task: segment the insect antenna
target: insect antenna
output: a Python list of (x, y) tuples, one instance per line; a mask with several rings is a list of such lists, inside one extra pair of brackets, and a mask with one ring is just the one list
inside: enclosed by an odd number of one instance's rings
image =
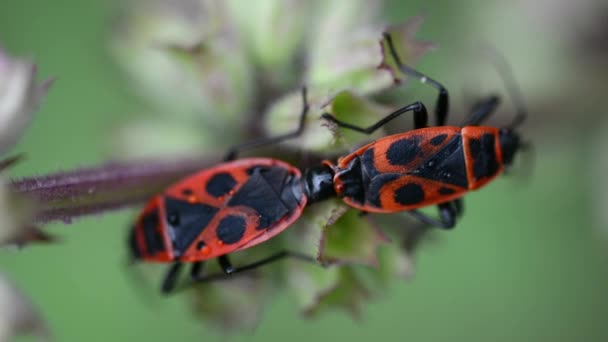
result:
[(503, 82), (508, 93), (516, 108), (516, 115), (512, 122), (507, 128), (515, 129), (524, 122), (528, 115), (528, 111), (525, 103), (523, 94), (515, 79), (513, 72), (509, 64), (503, 55), (490, 45), (486, 44), (484, 50)]

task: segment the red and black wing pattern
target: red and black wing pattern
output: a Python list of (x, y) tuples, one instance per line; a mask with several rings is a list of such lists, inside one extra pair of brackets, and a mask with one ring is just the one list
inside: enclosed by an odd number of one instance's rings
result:
[(159, 204), (162, 203), (162, 196), (155, 196), (149, 201), (140, 214), (136, 222), (131, 231), (129, 242), (132, 255), (135, 259), (141, 259), (149, 261), (166, 262), (173, 260), (173, 253), (171, 248), (166, 247), (171, 245), (164, 231), (164, 225), (162, 225), (161, 209)]
[[(451, 200), (462, 196), (468, 189), (467, 167), (462, 141), (461, 128), (448, 126), (425, 128), (385, 137), (363, 147), (338, 161), (338, 168), (347, 168), (352, 163), (361, 163), (363, 196), (358, 198), (346, 196), (343, 201), (352, 206), (369, 212), (394, 212), (414, 209)], [(340, 179), (335, 179), (338, 188)]]
[[(165, 246), (170, 246), (167, 253), (157, 253), (158, 257), (146, 259), (154, 261), (180, 260), (188, 262), (208, 259), (258, 244), (278, 234), (299, 217), (306, 202), (300, 183), (301, 174), (298, 169), (288, 164), (277, 160), (264, 158), (251, 158), (224, 163), (200, 172), (173, 185), (161, 196), (156, 197), (152, 201), (157, 209), (159, 226)], [(141, 231), (145, 231), (143, 220), (146, 216), (145, 210), (138, 224)]]
[(499, 129), (493, 127), (473, 126), (462, 127), (462, 133), (467, 170), (469, 189), (474, 190), (479, 188), (486, 184), (499, 175), (504, 169), (502, 150), (501, 147)]

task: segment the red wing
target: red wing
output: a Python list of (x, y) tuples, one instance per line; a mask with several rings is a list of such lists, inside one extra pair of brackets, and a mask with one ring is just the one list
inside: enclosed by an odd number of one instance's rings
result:
[[(376, 194), (370, 194), (370, 198), (376, 197), (383, 209), (393, 212), (399, 211), (410, 210), (445, 202), (458, 198), (464, 195), (467, 190), (463, 188), (414, 176), (400, 176), (392, 180), (389, 180), (381, 184), (375, 185), (379, 190)], [(381, 179), (375, 180), (381, 183)]]
[[(178, 257), (183, 261), (193, 261), (209, 259), (260, 243), (280, 232), (299, 216), (306, 201), (304, 196), (296, 197), (289, 187), (294, 181), (299, 187), (300, 171), (290, 165), (273, 159), (251, 158), (222, 164), (199, 173), (171, 187), (167, 192), (166, 218), (170, 223), (172, 215), (170, 208), (182, 215), (183, 224), (179, 227), (169, 227), (176, 249), (182, 252)], [(175, 200), (177, 204), (173, 204), (170, 200)]]
[(446, 202), (463, 196), (468, 191), (463, 188), (410, 175), (390, 174), (383, 174), (372, 179), (367, 195), (365, 204), (361, 205), (349, 198), (345, 197), (344, 201), (349, 205), (365, 211), (381, 213), (391, 213), (416, 209), (427, 206)]
[[(400, 134), (392, 135), (378, 140), (360, 149), (354, 153), (362, 157), (363, 166), (369, 169), (372, 165), (378, 173), (396, 173), (405, 174), (417, 169), (423, 163), (443, 149), (447, 145), (460, 134), (460, 128), (447, 126), (443, 127), (433, 127), (415, 130)], [(372, 149), (373, 155), (367, 150)]]

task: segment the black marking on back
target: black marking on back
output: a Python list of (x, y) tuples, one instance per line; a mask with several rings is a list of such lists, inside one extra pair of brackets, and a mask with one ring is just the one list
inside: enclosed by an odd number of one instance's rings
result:
[(409, 164), (422, 154), (422, 151), (419, 145), (419, 138), (414, 136), (415, 137), (400, 139), (392, 143), (389, 147), (386, 153), (386, 157), (391, 165), (398, 165), (405, 166)]
[(422, 202), (424, 199), (424, 191), (422, 187), (418, 184), (414, 183), (408, 183), (399, 188), (395, 192), (394, 197), (396, 202), (403, 205), (413, 205)]
[(358, 157), (354, 157), (346, 168), (340, 170), (335, 174), (341, 181), (344, 186), (343, 195), (345, 197), (351, 198), (355, 203), (364, 204), (366, 197), (366, 184), (370, 181), (364, 174), (363, 176), (361, 159)]
[(473, 161), (473, 175), (476, 180), (481, 178), (495, 175), (498, 170), (499, 166), (496, 156), (495, 149), (495, 137), (491, 134), (483, 134), (480, 139), (470, 139), (469, 143), (469, 147)]
[(242, 239), (244, 235), (246, 228), (246, 222), (244, 218), (240, 216), (229, 215), (225, 217), (220, 221), (216, 230), (216, 234), (219, 240), (226, 244), (232, 244), (236, 243)]
[(160, 221), (158, 212), (156, 210), (149, 213), (144, 216), (141, 221), (141, 225), (143, 230), (147, 253), (152, 255), (166, 250), (164, 242), (163, 237), (160, 233), (159, 229), (159, 225)]
[(176, 254), (182, 254), (194, 241), (207, 226), (220, 209), (201, 203), (191, 203), (175, 198), (165, 197), (165, 205), (167, 221), (170, 227), (169, 231), (171, 236)]
[(251, 175), (255, 172), (264, 167), (257, 165), (246, 169), (246, 171), (247, 175)]
[(379, 208), (381, 207), (380, 199), (381, 189), (384, 185), (397, 179), (402, 176), (401, 174), (391, 173), (385, 173), (377, 176), (372, 179), (369, 186), (367, 193), (367, 202), (372, 205)]
[(259, 215), (259, 224), (256, 229), (266, 229), (281, 220), (284, 216), (297, 208), (301, 199), (302, 194), (300, 191), (297, 199), (293, 189), (294, 186), (300, 186), (299, 181), (290, 175), (287, 169), (280, 167), (258, 167), (253, 169), (250, 178), (239, 189), (233, 196), (227, 204), (232, 207), (239, 206), (246, 206), (254, 209)]
[(466, 171), (465, 157), (462, 142), (462, 136), (457, 134), (443, 147), (431, 156), (415, 170), (411, 173), (417, 176), (466, 188), (468, 187), (468, 181)]
[(440, 134), (430, 139), (430, 144), (434, 146), (438, 146), (442, 144), (447, 137), (449, 135), (445, 134)]
[(223, 196), (227, 194), (234, 188), (237, 183), (235, 179), (229, 173), (224, 172), (216, 174), (209, 179), (206, 185), (206, 191), (211, 195), (217, 198)]
[(442, 195), (449, 195), (455, 193), (455, 190), (454, 190), (450, 188), (444, 187), (440, 187), (438, 191), (439, 194)]
[(188, 196), (192, 195), (193, 194), (193, 190), (189, 188), (183, 188), (185, 189), (181, 189), (183, 190), (181, 191), (183, 195)]
[(372, 147), (366, 150), (360, 157), (362, 165), (363, 171), (370, 179), (378, 175), (379, 173), (375, 166), (374, 159), (374, 148)]

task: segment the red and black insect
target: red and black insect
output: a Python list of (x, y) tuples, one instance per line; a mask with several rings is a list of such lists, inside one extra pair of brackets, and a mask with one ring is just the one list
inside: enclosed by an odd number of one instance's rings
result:
[[(307, 204), (338, 196), (347, 204), (364, 212), (391, 213), (405, 211), (432, 225), (447, 228), (452, 228), (462, 210), (461, 197), (469, 191), (485, 185), (511, 164), (522, 144), (515, 129), (526, 117), (525, 107), (518, 105), (519, 112), (513, 123), (505, 128), (478, 126), (497, 108), (499, 97), (491, 96), (477, 103), (463, 127), (445, 126), (449, 104), (449, 93), (440, 83), (401, 63), (396, 53), (390, 35), (385, 35), (391, 55), (404, 73), (436, 88), (439, 92), (436, 108), (437, 127), (427, 127), (428, 115), (423, 103), (416, 102), (392, 113), (372, 126), (364, 128), (339, 121), (329, 114), (321, 116), (341, 127), (369, 134), (404, 113), (414, 112), (414, 130), (385, 137), (362, 147), (334, 163), (327, 161), (302, 173), (298, 168), (279, 160), (266, 158), (234, 159), (240, 150), (276, 143), (301, 135), (308, 110), (306, 89), (302, 89), (303, 105), (298, 128), (293, 132), (281, 136), (253, 141), (231, 148), (223, 163), (182, 180), (151, 200), (138, 218), (130, 237), (131, 254), (136, 259), (158, 262), (174, 262), (161, 286), (164, 293), (172, 292), (182, 263), (192, 263), (191, 276), (193, 282), (201, 282), (248, 270), (287, 257), (292, 257), (311, 262), (317, 262), (314, 258), (290, 251), (281, 251), (261, 260), (239, 267), (232, 266), (227, 254), (254, 246), (279, 234), (298, 218)], [(202, 275), (203, 261), (217, 257), (224, 274)], [(441, 213), (439, 220), (426, 216), (415, 209), (437, 204)]]
[[(299, 217), (306, 204), (334, 196), (331, 175), (322, 167), (307, 170), (304, 177), (298, 168), (279, 160), (267, 158), (248, 158), (235, 160), (238, 151), (249, 148), (275, 143), (300, 135), (303, 129), (308, 108), (305, 88), (302, 93), (304, 103), (299, 127), (296, 131), (277, 137), (254, 141), (234, 147), (227, 154), (225, 162), (195, 174), (171, 186), (163, 193), (152, 198), (145, 207), (136, 222), (130, 236), (130, 247), (133, 258), (154, 262), (173, 262), (162, 286), (162, 292), (167, 293), (173, 291), (182, 263), (192, 263), (191, 278), (195, 283), (254, 268), (285, 257), (295, 257), (306, 261), (317, 262), (314, 258), (288, 251), (282, 251), (263, 259), (242, 267), (233, 267), (227, 254), (254, 246), (271, 238), (283, 231)], [(217, 257), (224, 274), (202, 275), (203, 261)]]
[[(435, 112), (437, 127), (427, 127), (428, 118), (426, 109), (420, 101), (397, 110), (370, 127), (364, 128), (345, 123), (326, 113), (322, 117), (341, 127), (369, 135), (390, 121), (404, 113), (414, 112), (414, 130), (381, 138), (338, 160), (336, 164), (325, 162), (334, 172), (333, 180), (335, 191), (347, 204), (366, 212), (388, 213), (407, 211), (427, 223), (444, 228), (452, 228), (456, 222), (456, 218), (462, 211), (461, 198), (469, 191), (480, 188), (502, 173), (506, 167), (510, 166), (517, 151), (525, 145), (515, 130), (524, 120), (527, 115), (522, 99), (512, 78), (504, 78), (511, 75), (503, 68), (499, 69), (517, 105), (518, 113), (511, 125), (500, 128), (479, 125), (492, 114), (499, 104), (499, 96), (490, 96), (478, 102), (461, 127), (445, 126), (449, 105), (449, 96), (445, 87), (438, 82), (402, 63), (397, 55), (390, 36), (385, 33), (385, 38), (392, 57), (403, 73), (439, 90)], [(430, 205), (438, 205), (440, 213), (439, 221), (415, 210)]]

